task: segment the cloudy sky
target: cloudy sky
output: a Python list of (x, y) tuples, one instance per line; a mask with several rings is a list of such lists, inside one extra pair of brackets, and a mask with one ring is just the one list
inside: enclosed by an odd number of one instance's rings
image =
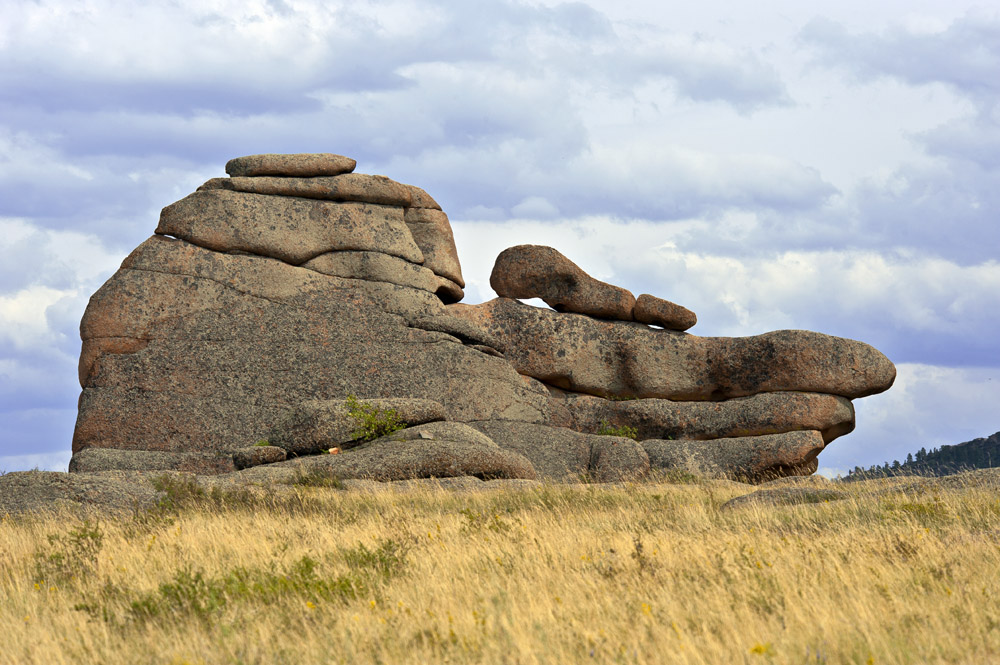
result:
[(835, 442), (819, 459), (826, 473), (904, 456), (909, 451), (988, 435), (1000, 429), (1000, 17), (994, 2), (943, 0), (699, 2), (588, 0), (584, 2), (260, 0), (121, 3), (104, 0), (7, 0), (0, 34), (0, 469), (66, 468), (78, 394), (79, 321), (88, 298), (155, 226), (160, 208), (190, 193), (234, 156), (264, 152), (335, 152), (357, 158), (359, 172), (382, 174), (427, 188), (452, 218), (467, 282), (467, 303), (491, 299), (488, 276), (499, 250), (521, 243), (553, 245), (599, 279), (682, 303), (698, 313), (697, 335), (749, 335), (782, 328), (803, 328), (871, 342), (897, 364), (898, 382), (888, 393), (859, 401), (856, 433)]

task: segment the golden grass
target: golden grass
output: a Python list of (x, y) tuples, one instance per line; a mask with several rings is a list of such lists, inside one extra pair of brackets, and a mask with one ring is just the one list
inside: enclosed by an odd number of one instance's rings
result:
[(0, 531), (0, 664), (334, 663), (1000, 663), (1000, 494), (977, 486), (920, 493), (879, 494), (889, 480), (846, 485), (849, 500), (798, 506), (757, 506), (720, 511), (722, 502), (750, 490), (734, 483), (663, 484), (616, 487), (555, 485), (474, 493), (435, 489), (369, 492), (300, 487), (295, 495), (228, 507), (206, 500), (201, 506), (88, 524), (66, 515), (2, 518)]

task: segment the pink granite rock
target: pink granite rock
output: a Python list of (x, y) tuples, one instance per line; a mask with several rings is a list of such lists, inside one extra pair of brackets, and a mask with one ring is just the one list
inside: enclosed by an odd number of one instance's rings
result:
[(337, 175), (352, 172), (356, 166), (356, 161), (344, 156), (327, 153), (317, 153), (313, 154), (259, 154), (232, 159), (226, 165), (226, 173), (232, 176), (288, 176), (305, 177)]
[(655, 325), (670, 330), (684, 331), (694, 326), (697, 322), (697, 318), (694, 312), (684, 307), (669, 301), (647, 294), (641, 294), (637, 299), (633, 311), (634, 321)]
[(535, 245), (519, 245), (503, 251), (496, 260), (490, 279), (491, 286), (499, 296), (509, 298), (540, 298), (558, 312), (573, 312), (601, 318), (631, 321), (635, 298), (628, 290), (596, 280), (588, 275), (574, 263), (553, 248)]

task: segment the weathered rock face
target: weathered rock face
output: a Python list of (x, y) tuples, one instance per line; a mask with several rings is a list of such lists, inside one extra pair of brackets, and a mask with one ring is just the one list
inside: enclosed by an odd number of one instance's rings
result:
[(828, 393), (851, 398), (861, 397), (886, 390), (895, 378), (895, 367), (878, 350), (860, 342), (807, 331), (785, 330), (744, 338), (705, 338), (654, 329), (640, 323), (601, 320), (577, 314), (565, 314), (530, 306), (509, 298), (499, 298), (478, 306), (456, 305), (449, 308), (452, 314), (469, 320), (499, 338), (508, 350), (506, 357), (519, 372), (567, 390), (611, 397), (653, 397), (677, 400), (716, 400), (750, 395), (762, 392), (791, 390)]
[(424, 257), (406, 226), (403, 208), (361, 202), (341, 203), (303, 199), (290, 196), (269, 196), (241, 193), (220, 189), (211, 189), (196, 192), (163, 209), (156, 232), (185, 240), (204, 248), (222, 252), (242, 252), (275, 258), (292, 265), (300, 265), (325, 253), (340, 250), (378, 251), (421, 265)]
[(321, 199), (344, 202), (353, 201), (391, 206), (408, 207), (411, 201), (411, 195), (408, 188), (385, 177), (351, 173), (336, 176), (304, 178), (292, 177), (233, 177), (227, 181), (232, 190), (239, 192)]
[(248, 156), (232, 159), (225, 166), (226, 173), (233, 177), (278, 175), (304, 177), (329, 176), (352, 172), (356, 166), (356, 161), (344, 156), (326, 153), (314, 154), (265, 154)]
[(853, 430), (855, 419), (854, 407), (848, 399), (828, 394), (797, 392), (770, 392), (719, 401), (676, 401), (664, 399), (644, 399), (610, 400), (589, 395), (553, 391), (550, 423), (584, 432), (596, 433), (603, 427), (633, 427), (639, 439), (681, 439), (703, 440), (773, 434), (803, 429), (819, 431), (826, 443)]
[[(267, 439), (270, 443), (296, 455), (306, 455), (324, 452), (334, 447), (346, 447), (360, 438), (358, 434), (359, 424), (351, 414), (350, 405), (346, 400), (311, 400), (301, 404), (284, 419), (276, 425)], [(447, 415), (444, 406), (430, 399), (395, 399), (370, 400), (365, 403), (376, 410), (391, 411), (394, 420), (407, 425), (417, 425), (446, 419)]]
[(825, 446), (820, 433), (809, 430), (749, 437), (722, 438), (708, 441), (646, 439), (642, 444), (649, 457), (651, 468), (678, 469), (699, 474), (725, 475), (742, 480), (754, 481), (786, 475), (809, 475), (817, 469), (816, 458)]
[[(155, 235), (138, 247), (91, 300), (81, 325), (81, 396), (71, 467), (73, 471), (183, 469), (203, 473), (265, 474), (260, 466), (303, 465), (326, 469), (343, 477), (394, 480), (413, 477), (471, 475), (483, 478), (582, 478), (600, 481), (634, 480), (658, 469), (674, 468), (751, 479), (813, 472), (822, 447), (854, 428), (852, 399), (887, 389), (895, 376), (891, 362), (864, 343), (803, 331), (782, 331), (746, 338), (700, 338), (680, 332), (697, 321), (693, 311), (644, 293), (637, 302), (627, 290), (595, 280), (550, 247), (520, 246), (502, 253), (490, 281), (502, 296), (541, 297), (562, 312), (533, 308), (506, 297), (475, 306), (458, 304), (464, 283), (448, 217), (425, 191), (380, 177), (353, 173), (354, 160), (336, 155), (254, 155), (229, 162), (228, 173), (164, 209)], [(372, 442), (359, 441), (357, 417), (343, 406), (349, 395), (410, 427)], [(316, 454), (336, 445), (339, 455)]]
[(636, 321), (662, 327), (671, 330), (684, 331), (694, 326), (697, 322), (697, 317), (695, 313), (681, 305), (647, 294), (641, 294), (636, 300), (633, 312), (633, 317)]
[(594, 279), (558, 251), (549, 247), (533, 245), (519, 245), (505, 250), (498, 256), (490, 278), (491, 287), (502, 297), (515, 298), (540, 298), (555, 310), (561, 312), (573, 312), (596, 317), (628, 321), (632, 320), (636, 299), (628, 290)]

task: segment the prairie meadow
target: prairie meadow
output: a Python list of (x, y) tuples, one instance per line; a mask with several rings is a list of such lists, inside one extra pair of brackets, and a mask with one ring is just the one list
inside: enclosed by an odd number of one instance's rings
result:
[(68, 512), (0, 516), (0, 664), (128, 664), (495, 663), (852, 663), (1000, 663), (1000, 492), (971, 475), (968, 482), (917, 489), (900, 479), (824, 484), (847, 493), (847, 498), (796, 505), (749, 504), (723, 508), (725, 501), (757, 489), (731, 482), (696, 480), (603, 486), (550, 484), (469, 491), (424, 485), (355, 489), (302, 485), (278, 493), (250, 490), (205, 492), (194, 485), (164, 480), (168, 498), (155, 510), (98, 519)]

